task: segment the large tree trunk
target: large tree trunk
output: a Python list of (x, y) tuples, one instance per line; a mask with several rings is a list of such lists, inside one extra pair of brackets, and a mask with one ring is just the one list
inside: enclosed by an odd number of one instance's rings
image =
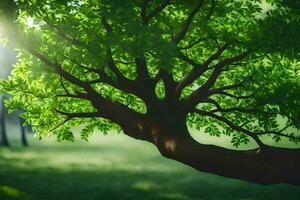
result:
[(200, 144), (191, 137), (188, 131), (184, 119), (181, 123), (177, 122), (172, 124), (171, 122), (166, 123), (162, 118), (158, 118), (155, 121), (146, 119), (138, 121), (135, 128), (132, 125), (124, 127), (125, 133), (132, 137), (139, 139), (146, 140), (156, 145), (158, 149), (163, 156), (180, 162), (188, 165), (202, 172), (207, 172), (231, 178), (234, 178), (257, 183), (262, 184), (287, 183), (291, 184), (300, 185), (300, 155), (299, 150), (285, 149), (281, 148), (269, 147), (268, 146), (263, 149), (245, 150), (232, 150), (212, 145)]
[(231, 150), (211, 145), (206, 145), (200, 144), (190, 137), (182, 137), (176, 138), (172, 137), (168, 137), (162, 139), (158, 146), (159, 149), (163, 156), (173, 159), (186, 164), (200, 171), (208, 172), (227, 177), (240, 179), (261, 184), (286, 183), (300, 185), (300, 156), (298, 151), (285, 149), (280, 150), (270, 147), (260, 151), (256, 150), (238, 151), (240, 150)]
[(5, 146), (10, 146), (10, 145), (7, 138), (5, 122), (5, 116), (6, 110), (4, 104), (4, 96), (3, 98), (2, 96), (0, 104), (1, 103), (0, 107), (1, 105), (0, 114), (0, 124), (1, 128), (0, 137), (0, 145)]
[[(212, 145), (207, 145), (201, 144), (194, 140), (190, 135), (186, 125), (186, 118), (180, 114), (180, 109), (172, 109), (172, 113), (163, 109), (163, 107), (154, 110), (150, 110), (145, 114), (140, 114), (132, 111), (126, 107), (114, 104), (100, 108), (99, 109), (104, 117), (111, 120), (119, 125), (123, 128), (125, 134), (136, 139), (144, 140), (153, 143), (158, 149), (163, 156), (180, 162), (188, 165), (200, 171), (207, 172), (227, 177), (249, 181), (262, 184), (286, 183), (300, 185), (300, 150), (278, 148), (267, 146), (262, 149), (244, 150), (232, 150)], [(98, 104), (94, 101), (94, 105), (97, 109)]]

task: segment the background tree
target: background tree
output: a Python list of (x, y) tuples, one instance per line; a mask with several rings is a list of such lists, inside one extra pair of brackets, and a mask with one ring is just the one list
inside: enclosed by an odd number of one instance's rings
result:
[[(112, 129), (122, 130), (128, 136), (154, 143), (163, 156), (186, 164), (198, 170), (264, 184), (283, 182), (300, 185), (300, 150), (270, 146), (263, 140), (263, 136), (271, 137), (277, 142), (285, 138), (296, 144), (299, 140), (300, 115), (299, 44), (299, 5), (289, 1), (272, 1), (272, 5), (260, 1), (198, 0), (189, 1), (171, 0), (156, 1), (144, 0), (121, 1), (77, 0), (17, 1), (16, 5), (10, 0), (2, 2), (2, 20), (6, 25), (6, 33), (21, 49), (11, 77), (2, 83), (3, 91), (9, 93), (13, 96), (6, 102), (9, 109), (21, 108), (25, 110), (23, 114), (27, 124), (33, 124), (36, 134), (40, 137), (50, 134), (57, 136), (57, 140), (67, 140), (74, 141), (74, 136), (69, 127), (83, 125), (80, 138), (87, 139), (96, 128), (104, 133)], [(191, 137), (188, 127), (193, 127), (215, 136), (226, 135), (230, 136), (234, 146), (253, 141), (258, 145), (255, 149), (245, 150), (231, 150), (220, 147), (198, 143)], [(14, 18), (15, 26), (8, 22)], [(7, 13), (7, 9), (15, 11)]]
[[(20, 113), (13, 113), (15, 114), (9, 116), (5, 107), (3, 102), (7, 96), (1, 96), (1, 108), (0, 113), (1, 111), (0, 117), (1, 121), (0, 125), (1, 129), (0, 136), (0, 144), (5, 146), (9, 146), (9, 141), (7, 137), (7, 132), (10, 133), (11, 131), (9, 126), (7, 127), (6, 125), (7, 121), (11, 121), (11, 120), (16, 118), (17, 119), (19, 124), (20, 124), (21, 136), (21, 142), (23, 146), (27, 146), (28, 145), (26, 137), (26, 132), (25, 128), (22, 123), (24, 119), (19, 117)], [(6, 79), (10, 73), (11, 70), (13, 65), (16, 61), (16, 52), (10, 47), (5, 47), (0, 44), (0, 79)], [(30, 132), (30, 130), (27, 131)]]
[(28, 145), (28, 143), (26, 135), (26, 129), (24, 125), (25, 121), (24, 118), (20, 117), (21, 116), (21, 112), (19, 112), (18, 115), (18, 123), (20, 128), (21, 138), (20, 137), (22, 146), (27, 147)]
[(6, 111), (3, 100), (4, 100), (4, 97), (1, 97), (1, 102), (0, 100), (1, 105), (0, 116), (0, 125), (1, 129), (0, 132), (1, 130), (0, 139), (0, 145), (7, 146), (7, 147), (10, 146), (9, 142), (7, 138), (6, 128), (5, 121), (5, 115)]

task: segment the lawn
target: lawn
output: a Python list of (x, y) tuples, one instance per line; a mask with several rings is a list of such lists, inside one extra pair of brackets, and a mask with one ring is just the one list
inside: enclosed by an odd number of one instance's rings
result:
[(166, 159), (160, 156), (158, 151), (151, 144), (131, 139), (123, 135), (111, 134), (107, 136), (94, 135), (89, 142), (78, 141), (74, 144), (66, 143), (57, 143), (52, 139), (47, 139), (40, 141), (30, 136), (30, 148), (21, 148), (15, 138), (11, 138), (13, 145), (11, 149), (0, 148), (0, 200), (66, 200), (107, 200), (114, 199), (118, 200), (169, 199), (179, 200), (212, 199), (232, 200), (269, 199), (287, 200), (300, 199), (300, 187), (283, 184), (279, 184), (268, 186), (263, 186), (242, 181), (225, 178), (210, 174), (197, 172), (191, 168), (174, 161)]

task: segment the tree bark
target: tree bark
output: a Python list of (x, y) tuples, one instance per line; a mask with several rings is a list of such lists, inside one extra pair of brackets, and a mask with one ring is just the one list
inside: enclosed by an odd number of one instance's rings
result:
[(5, 117), (6, 110), (4, 104), (4, 97), (1, 98), (1, 100), (0, 104), (1, 102), (0, 118), (1, 131), (0, 136), (0, 145), (9, 147), (10, 145), (8, 141), (6, 132)]
[(24, 119), (19, 116), (19, 124), (21, 132), (21, 143), (24, 147), (28, 146), (28, 142), (27, 141), (25, 127), (23, 126), (24, 120)]
[(257, 150), (249, 150), (245, 151), (231, 150), (211, 145), (204, 145), (197, 142), (189, 136), (185, 138), (171, 138), (163, 141), (158, 147), (163, 156), (186, 164), (200, 171), (207, 172), (231, 178), (234, 178), (249, 181), (261, 184), (288, 183), (291, 184), (300, 185), (300, 173), (299, 169), (300, 165), (300, 157), (299, 152), (295, 150), (281, 149), (280, 150), (270, 147), (264, 150), (259, 151)]
[(190, 135), (184, 121), (181, 123), (174, 124), (170, 127), (170, 123), (166, 123), (161, 117), (157, 117), (158, 120), (149, 120), (149, 118), (145, 118), (136, 123), (136, 127), (131, 123), (130, 127), (123, 126), (126, 134), (137, 139), (147, 140), (157, 146), (158, 149), (164, 157), (175, 160), (190, 166), (199, 171), (213, 173), (221, 176), (243, 180), (265, 185), (279, 183), (287, 183), (296, 185), (300, 185), (300, 154), (299, 150), (293, 149), (287, 149), (267, 146), (263, 149), (243, 150), (233, 150), (211, 145), (206, 145), (196, 142)]

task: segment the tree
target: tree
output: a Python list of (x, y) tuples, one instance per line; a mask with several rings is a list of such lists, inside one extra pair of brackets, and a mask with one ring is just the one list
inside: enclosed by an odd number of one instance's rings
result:
[(28, 145), (27, 139), (26, 136), (26, 130), (24, 126), (24, 122), (25, 122), (24, 118), (23, 118), (19, 116), (18, 117), (19, 121), (18, 121), (20, 129), (21, 135), (21, 142), (22, 146), (27, 147)]
[[(271, 137), (277, 142), (288, 138), (292, 144), (299, 142), (300, 113), (299, 46), (299, 5), (290, 1), (274, 1), (268, 3), (259, 1), (201, 0), (184, 1), (178, 0), (136, 0), (128, 1), (112, 0), (71, 0), (23, 1), (19, 0), (15, 6), (12, 1), (4, 1), (3, 20), (6, 24), (8, 36), (20, 49), (17, 63), (9, 79), (2, 82), (3, 91), (13, 95), (6, 103), (9, 109), (23, 108), (25, 123), (32, 124), (37, 135), (41, 137), (50, 134), (57, 136), (58, 140), (75, 140), (69, 127), (83, 125), (80, 138), (87, 139), (96, 128), (104, 133), (112, 129), (122, 130), (128, 136), (153, 143), (163, 156), (180, 162), (202, 171), (263, 184), (269, 184), (282, 182), (300, 185), (300, 150), (272, 146), (263, 141), (263, 137)], [(248, 150), (230, 149), (198, 143), (190, 135), (188, 127), (193, 127), (215, 136), (226, 135), (232, 137), (232, 144), (237, 147), (244, 142), (255, 141), (258, 147)], [(14, 18), (14, 25), (8, 22)], [(7, 13), (8, 8), (15, 11)]]
[(3, 146), (9, 147), (10, 145), (7, 138), (5, 122), (5, 115), (6, 111), (3, 100), (4, 100), (4, 97), (1, 97), (1, 101), (0, 101), (1, 103), (0, 118), (1, 131), (0, 140), (0, 145)]

